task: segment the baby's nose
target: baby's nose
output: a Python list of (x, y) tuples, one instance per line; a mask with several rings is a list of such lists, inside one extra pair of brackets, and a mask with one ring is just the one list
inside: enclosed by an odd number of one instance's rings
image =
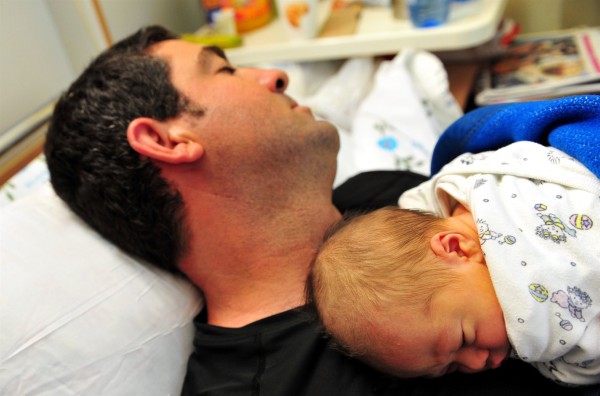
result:
[(490, 356), (489, 350), (485, 349), (469, 348), (471, 349), (466, 350), (458, 357), (457, 362), (459, 365), (459, 371), (470, 373), (474, 372), (478, 372), (484, 370), (488, 368), (488, 359)]
[(507, 355), (505, 351), (501, 350), (492, 350), (489, 354), (486, 364), (487, 367), (493, 369), (498, 368), (501, 364), (506, 358)]

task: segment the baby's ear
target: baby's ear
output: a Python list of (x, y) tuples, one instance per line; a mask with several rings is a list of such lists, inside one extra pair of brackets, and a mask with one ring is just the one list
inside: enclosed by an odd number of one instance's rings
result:
[(127, 138), (131, 147), (140, 154), (156, 160), (174, 164), (193, 162), (202, 157), (204, 152), (203, 146), (199, 142), (195, 140), (194, 135), (181, 126), (169, 121), (159, 121), (146, 117), (141, 117), (133, 120), (129, 125), (127, 131)]
[(434, 254), (438, 257), (447, 260), (452, 261), (468, 259), (476, 252), (476, 245), (474, 245), (472, 238), (458, 231), (452, 230), (438, 232), (430, 238), (430, 246)]

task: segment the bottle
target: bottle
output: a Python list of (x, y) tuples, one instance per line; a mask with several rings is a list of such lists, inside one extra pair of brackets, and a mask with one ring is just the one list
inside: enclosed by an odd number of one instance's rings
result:
[(414, 26), (420, 28), (424, 28), (438, 26), (443, 24), (447, 21), (448, 17), (451, 0), (407, 0), (409, 13), (409, 16)]
[(211, 25), (214, 21), (214, 14), (220, 10), (221, 6), (221, 0), (201, 0), (201, 6), (205, 13), (206, 22)]

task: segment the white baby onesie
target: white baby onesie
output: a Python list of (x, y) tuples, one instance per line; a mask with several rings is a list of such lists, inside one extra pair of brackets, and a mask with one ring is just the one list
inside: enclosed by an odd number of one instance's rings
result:
[(587, 384), (600, 383), (600, 180), (580, 163), (557, 149), (530, 142), (517, 142), (496, 151), (474, 154), (463, 154), (448, 164), (429, 181), (403, 194), (399, 201), (400, 207), (427, 210), (444, 217), (449, 216), (457, 201), (470, 210), (478, 227), (480, 241), (498, 298), (504, 313), (508, 336), (518, 358), (534, 365), (545, 376), (565, 384)]

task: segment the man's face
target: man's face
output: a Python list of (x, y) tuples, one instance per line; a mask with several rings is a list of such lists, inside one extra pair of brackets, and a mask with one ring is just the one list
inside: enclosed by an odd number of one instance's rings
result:
[[(336, 129), (329, 123), (315, 120), (310, 109), (299, 105), (284, 93), (288, 83), (288, 78), (284, 71), (248, 68), (235, 69), (228, 62), (220, 50), (210, 47), (205, 47), (179, 40), (169, 40), (155, 44), (150, 49), (150, 54), (166, 59), (170, 68), (170, 78), (176, 89), (187, 98), (194, 109), (201, 109), (203, 114), (199, 116), (182, 116), (182, 126), (192, 131), (205, 150), (204, 165), (218, 165), (209, 169), (220, 174), (213, 176), (226, 180), (233, 175), (255, 177), (260, 172), (263, 177), (302, 177), (301, 172), (321, 177), (325, 174), (332, 180), (335, 173), (335, 160), (339, 146), (339, 140)], [(274, 175), (267, 174), (272, 170)]]

